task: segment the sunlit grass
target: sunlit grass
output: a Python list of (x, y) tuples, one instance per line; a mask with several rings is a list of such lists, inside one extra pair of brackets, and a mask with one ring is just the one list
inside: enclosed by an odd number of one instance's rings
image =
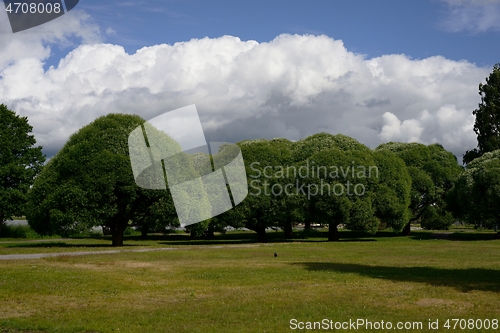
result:
[[(500, 318), (500, 241), (455, 241), (432, 239), (424, 234), (414, 238), (386, 237), (336, 243), (303, 241), (257, 244), (249, 240), (250, 244), (174, 245), (175, 241), (129, 239), (126, 243), (148, 246), (174, 246), (181, 249), (170, 251), (70, 257), (66, 256), (36, 260), (0, 261), (0, 327), (8, 329), (53, 332), (290, 332), (289, 320), (295, 318), (300, 321), (319, 321), (325, 318), (342, 321), (360, 318), (390, 321), (421, 321), (427, 323), (428, 319), (465, 318)], [(107, 239), (82, 239), (63, 242), (107, 244)], [(59, 251), (67, 251), (73, 248), (55, 247)], [(24, 249), (2, 247), (1, 251)], [(181, 235), (177, 235), (177, 241), (183, 243)]]

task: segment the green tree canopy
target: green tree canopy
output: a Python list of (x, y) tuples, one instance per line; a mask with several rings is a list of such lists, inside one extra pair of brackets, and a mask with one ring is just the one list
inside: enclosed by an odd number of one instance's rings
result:
[(447, 151), (440, 144), (432, 144), (427, 146), (419, 143), (406, 143), (390, 142), (385, 144), (380, 145), (376, 150), (385, 150), (392, 151), (403, 160), (408, 168), (409, 174), (412, 180), (410, 208), (411, 212), (411, 219), (405, 227), (404, 234), (409, 236), (410, 232), (410, 223), (413, 221), (420, 221), (423, 226), (429, 228), (448, 228), (451, 224), (453, 220), (451, 215), (446, 209), (446, 195), (453, 187), (455, 181), (463, 169), (458, 165), (456, 158), (452, 153)]
[[(330, 149), (335, 149), (344, 152), (350, 152), (354, 150), (370, 152), (369, 148), (363, 145), (356, 140), (343, 134), (338, 134), (334, 135), (327, 133), (317, 133), (294, 143), (293, 148), (293, 162), (298, 168), (306, 166), (303, 164), (315, 154)], [(318, 214), (320, 214), (317, 210), (317, 205), (306, 198), (306, 209), (304, 213), (305, 229), (309, 230), (312, 222), (323, 223), (319, 221), (321, 220), (326, 224), (330, 224), (324, 218), (320, 218)], [(331, 235), (334, 239), (336, 236)]]
[(399, 231), (407, 222), (411, 180), (404, 162), (392, 152), (386, 151), (374, 152), (354, 139), (343, 135), (333, 135), (325, 133), (318, 133), (297, 142), (291, 142), (285, 139), (243, 141), (239, 144), (243, 152), (249, 184), (249, 195), (234, 211), (226, 212), (223, 217), (240, 214), (240, 221), (244, 221), (244, 226), (257, 232), (260, 241), (265, 241), (265, 229), (271, 227), (281, 227), (285, 232), (285, 237), (290, 237), (293, 225), (300, 222), (305, 222), (306, 230), (313, 222), (330, 226), (329, 239), (333, 241), (339, 239), (338, 226), (342, 224), (349, 229), (376, 231), (380, 221)]
[[(286, 175), (281, 175), (276, 172), (290, 164), (291, 156), (291, 148), (293, 143), (285, 139), (275, 139), (271, 140), (259, 139), (257, 140), (249, 140), (238, 143), (241, 149), (244, 159), (249, 189), (248, 195), (244, 201), (236, 207), (234, 212), (228, 212), (224, 214), (228, 216), (240, 215), (245, 227), (256, 232), (258, 236), (259, 241), (263, 242), (267, 241), (266, 228), (280, 226), (289, 229), (288, 224), (292, 222), (288, 218), (292, 210), (286, 212), (283, 210), (288, 201), (283, 192), (276, 195), (277, 191), (272, 189), (282, 189), (282, 185), (286, 180)], [(240, 223), (232, 224), (231, 226), (238, 227)]]
[(394, 153), (387, 150), (375, 150), (373, 153), (378, 168), (379, 180), (378, 186), (375, 190), (375, 196), (374, 200), (375, 214), (386, 226), (391, 228), (396, 231), (401, 231), (408, 222), (411, 214), (409, 207), (411, 203), (411, 189), (412, 179), (408, 170), (403, 160)]
[(353, 138), (340, 134), (333, 135), (328, 133), (318, 133), (305, 138), (293, 144), (293, 162), (299, 162), (304, 161), (315, 153), (326, 150), (326, 149), (335, 148), (345, 152), (356, 150), (369, 152), (370, 149)]
[[(29, 208), (27, 212), (28, 221), (31, 227), (40, 234), (56, 234), (65, 235), (85, 230), (95, 226), (105, 226), (111, 229), (113, 246), (123, 246), (123, 232), (138, 212), (139, 206), (143, 211), (161, 197), (167, 203), (171, 203), (171, 199), (165, 198), (165, 191), (143, 189), (136, 185), (132, 171), (128, 142), (129, 134), (145, 121), (138, 116), (117, 114), (110, 114), (99, 118), (72, 135), (67, 143), (49, 162), (36, 180), (29, 194)], [(177, 144), (166, 138), (165, 144), (174, 145)]]
[(500, 62), (494, 66), (488, 78), (486, 78), (486, 84), (479, 83), (479, 93), (481, 100), (477, 109), (472, 112), (475, 117), (474, 132), (476, 133), (478, 145), (475, 149), (468, 151), (464, 154), (463, 160), (464, 164), (468, 164), (474, 159), (481, 156), (485, 153), (500, 149)]
[[(476, 225), (488, 228), (498, 227), (500, 223), (500, 150), (495, 150), (484, 154), (480, 157), (475, 159), (468, 164), (466, 170), (459, 177), (453, 190), (450, 194), (450, 202), (453, 209), (453, 213), (459, 218)], [(498, 235), (500, 238), (500, 231)]]
[(27, 117), (22, 117), (7, 108), (4, 104), (0, 104), (0, 231), (5, 220), (24, 215), (24, 208), (27, 198), (27, 193), (34, 180), (35, 176), (39, 173), (43, 165), (45, 158), (42, 152), (42, 147), (36, 145), (36, 141), (32, 133), (32, 126), (29, 125)]
[[(310, 205), (314, 207), (314, 213), (309, 217), (322, 224), (329, 224), (329, 241), (339, 241), (338, 226), (343, 223), (348, 229), (377, 231), (379, 221), (375, 216), (373, 204), (374, 192), (378, 179), (375, 174), (370, 175), (370, 167), (376, 167), (371, 151), (367, 149), (345, 151), (335, 148), (331, 148), (317, 152), (301, 163), (301, 167), (311, 168), (305, 181), (308, 187), (306, 191)], [(317, 167), (314, 173), (313, 166)]]

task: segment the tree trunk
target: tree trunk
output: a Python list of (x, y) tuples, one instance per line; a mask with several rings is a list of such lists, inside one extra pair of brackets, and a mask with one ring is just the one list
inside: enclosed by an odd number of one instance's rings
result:
[(127, 226), (128, 222), (128, 220), (121, 221), (119, 219), (115, 220), (112, 227), (111, 226), (112, 238), (112, 246), (115, 247), (119, 247), (123, 246), (123, 234)]
[(148, 228), (143, 226), (141, 229), (141, 239), (145, 240), (147, 239), (148, 229)]
[(115, 247), (119, 247), (123, 246), (123, 232), (113, 232), (112, 237), (112, 246)]
[(308, 213), (306, 216), (305, 222), (304, 225), (304, 231), (307, 233), (311, 231), (311, 220), (316, 217), (315, 207), (313, 203), (311, 201), (308, 206)]
[(311, 223), (309, 219), (307, 221), (306, 219), (304, 226), (304, 230), (305, 232), (309, 232), (311, 229)]
[(339, 235), (338, 228), (336, 223), (329, 223), (328, 240), (329, 241), (339, 241)]
[(402, 233), (403, 236), (410, 236), (411, 232), (411, 222), (408, 222), (406, 226), (403, 228)]
[(209, 228), (206, 232), (206, 239), (211, 240), (215, 239), (215, 234), (213, 228)]
[(246, 222), (245, 227), (246, 228), (253, 231), (257, 233), (258, 241), (258, 242), (265, 243), (267, 242), (267, 237), (266, 228), (262, 226), (258, 225), (251, 224)]
[(284, 227), (284, 237), (285, 239), (289, 239), (293, 238), (293, 232), (292, 223), (288, 221), (286, 221)]
[(262, 227), (258, 226), (256, 232), (257, 232), (258, 240), (261, 243), (267, 243), (267, 234), (265, 228), (266, 227)]

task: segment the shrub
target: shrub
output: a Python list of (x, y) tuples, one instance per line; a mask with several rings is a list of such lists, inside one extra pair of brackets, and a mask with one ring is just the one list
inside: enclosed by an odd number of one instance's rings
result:
[(3, 226), (0, 235), (1, 238), (40, 238), (41, 236), (28, 226), (26, 225), (17, 225), (13, 226)]

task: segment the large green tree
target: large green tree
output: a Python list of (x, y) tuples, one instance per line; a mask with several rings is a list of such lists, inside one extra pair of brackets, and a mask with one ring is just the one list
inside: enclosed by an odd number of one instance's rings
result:
[(0, 231), (5, 220), (10, 219), (14, 216), (19, 216), (24, 215), (24, 208), (27, 197), (27, 193), (34, 180), (35, 176), (39, 173), (43, 165), (45, 158), (42, 152), (42, 147), (36, 146), (36, 141), (32, 133), (32, 126), (29, 125), (27, 117), (22, 117), (7, 108), (4, 104), (0, 104)]
[[(498, 228), (500, 224), (500, 150), (497, 150), (483, 154), (481, 157), (475, 159), (468, 164), (466, 170), (459, 177), (454, 188), (450, 193), (449, 198), (450, 205), (456, 217), (473, 224), (487, 228)], [(496, 237), (500, 237), (499, 231)]]
[[(328, 240), (333, 241), (339, 240), (338, 226), (342, 224), (347, 228), (353, 230), (362, 230), (374, 232), (378, 229), (381, 217), (392, 223), (398, 209), (392, 206), (405, 206), (405, 195), (408, 196), (404, 189), (399, 188), (403, 183), (394, 181), (392, 187), (385, 184), (386, 191), (377, 192), (380, 188), (380, 177), (379, 166), (383, 166), (385, 181), (393, 176), (386, 170), (393, 169), (381, 159), (377, 159), (372, 151), (352, 138), (341, 134), (333, 135), (325, 133), (319, 133), (299, 141), (294, 146), (294, 158), (298, 170), (307, 170), (305, 178), (301, 172), (299, 181), (306, 183), (305, 195), (308, 205), (305, 216), (306, 222), (306, 228), (313, 222), (329, 225)], [(384, 213), (379, 196), (384, 197), (385, 209)], [(405, 208), (399, 210), (403, 216), (397, 216), (404, 219)], [(388, 216), (391, 209), (394, 216)], [(394, 190), (402, 195), (394, 195)], [(392, 156), (396, 161), (398, 157)], [(399, 171), (405, 172), (405, 169)]]
[[(338, 225), (343, 224), (349, 229), (364, 230), (377, 230), (379, 221), (375, 217), (375, 212), (373, 208), (373, 191), (378, 180), (374, 177), (367, 177), (365, 172), (361, 172), (364, 176), (358, 177), (358, 167), (367, 168), (375, 165), (370, 151), (344, 151), (334, 148), (319, 151), (302, 163), (302, 167), (311, 168), (307, 178), (301, 180), (307, 182), (307, 194), (310, 205), (314, 206), (314, 213), (311, 217), (316, 223), (327, 224), (329, 228), (328, 241), (339, 241)], [(312, 165), (320, 167), (319, 172), (312, 173)], [(353, 167), (355, 171), (351, 172)]]
[[(291, 222), (289, 214), (285, 214), (283, 210), (287, 199), (281, 191), (285, 176), (278, 173), (280, 169), (290, 164), (290, 150), (291, 142), (284, 139), (277, 139), (271, 140), (260, 139), (244, 141), (237, 144), (241, 147), (245, 165), (248, 181), (248, 195), (244, 201), (235, 208), (235, 212), (228, 213), (227, 215), (237, 214), (243, 218), (245, 228), (255, 231), (260, 242), (267, 242), (266, 229), (272, 227), (281, 227), (287, 229), (291, 233)], [(238, 227), (239, 223), (235, 223), (234, 227)]]
[(453, 218), (446, 208), (446, 198), (447, 194), (453, 187), (455, 181), (463, 169), (458, 164), (456, 157), (450, 152), (446, 151), (441, 145), (437, 144), (425, 145), (417, 143), (408, 143), (390, 142), (379, 146), (376, 150), (388, 150), (393, 152), (404, 161), (408, 169), (409, 174), (412, 180), (410, 205), (411, 215), (410, 221), (406, 225), (403, 231), (403, 235), (409, 235), (411, 223), (419, 221), (424, 227), (432, 229), (432, 228), (445, 229), (453, 222)]
[(296, 180), (290, 172), (287, 172), (287, 167), (292, 166), (292, 151), (294, 143), (286, 139), (280, 138), (269, 140), (269, 144), (272, 148), (276, 157), (274, 167), (271, 172), (265, 172), (270, 176), (263, 180), (269, 184), (264, 190), (270, 195), (270, 205), (268, 217), (270, 218), (269, 225), (275, 227), (281, 228), (284, 232), (284, 238), (293, 238), (293, 227), (298, 223), (304, 221), (304, 211), (306, 207), (307, 200), (296, 191), (289, 191), (291, 184), (295, 185)]
[[(105, 226), (112, 232), (112, 246), (123, 246), (123, 232), (135, 217), (139, 223), (147, 223), (140, 217), (147, 212), (147, 208), (162, 198), (165, 204), (171, 204), (171, 200), (166, 199), (162, 191), (145, 189), (137, 186), (132, 172), (128, 141), (130, 133), (145, 122), (139, 116), (116, 114), (111, 114), (99, 118), (72, 135), (67, 143), (49, 162), (37, 178), (29, 194), (29, 205), (27, 211), (27, 218), (31, 227), (40, 234), (56, 234), (65, 235), (86, 230), (95, 226)], [(158, 140), (159, 136), (154, 143), (160, 147), (178, 144), (166, 136), (162, 145)], [(151, 177), (150, 173), (144, 172), (140, 177)], [(153, 142), (150, 136), (150, 145)]]
[(394, 153), (386, 150), (375, 150), (373, 153), (378, 168), (379, 182), (375, 191), (374, 205), (375, 209), (375, 214), (386, 227), (390, 227), (397, 232), (401, 231), (408, 223), (411, 213), (409, 208), (411, 201), (411, 189), (412, 179), (408, 170), (403, 160)]
[(486, 78), (486, 84), (479, 83), (479, 93), (481, 100), (477, 109), (472, 112), (475, 117), (474, 132), (476, 133), (478, 146), (474, 149), (466, 152), (463, 158), (464, 164), (468, 164), (474, 159), (481, 156), (485, 153), (500, 149), (500, 62), (494, 66), (488, 78)]
[[(354, 139), (345, 135), (340, 134), (334, 135), (327, 133), (317, 133), (301, 140), (295, 143), (293, 147), (293, 161), (297, 167), (297, 168), (304, 167), (304, 163), (314, 155), (327, 150), (336, 149), (342, 152), (360, 151), (368, 153), (370, 152), (369, 148), (363, 145)], [(324, 219), (323, 214), (317, 209), (323, 204), (315, 204), (316, 199), (312, 200), (307, 200), (307, 204), (305, 214), (305, 229), (306, 231), (310, 230), (311, 223), (313, 222), (329, 224), (330, 222)], [(328, 167), (332, 166), (340, 167), (338, 166), (347, 167), (347, 165), (339, 165), (339, 162), (331, 161), (327, 162), (323, 160), (324, 166)], [(335, 202), (341, 204), (340, 200)], [(343, 202), (347, 204), (347, 201)]]

